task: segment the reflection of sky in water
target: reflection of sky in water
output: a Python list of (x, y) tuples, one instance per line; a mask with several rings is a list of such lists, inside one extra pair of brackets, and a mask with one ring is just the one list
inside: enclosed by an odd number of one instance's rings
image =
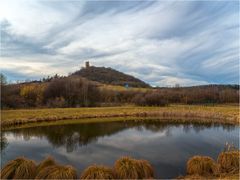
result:
[[(44, 132), (40, 131), (34, 136), (35, 130), (29, 131), (25, 130), (9, 132), (5, 132), (8, 144), (2, 155), (3, 163), (18, 156), (24, 156), (39, 161), (49, 154), (56, 158), (58, 162), (65, 164), (70, 164), (81, 170), (92, 164), (101, 164), (113, 166), (115, 160), (124, 155), (132, 156), (138, 158), (149, 160), (154, 167), (158, 177), (167, 178), (174, 177), (185, 173), (185, 165), (188, 158), (197, 154), (210, 156), (216, 159), (217, 155), (224, 147), (225, 142), (233, 142), (237, 147), (239, 140), (239, 128), (230, 127), (226, 128), (219, 126), (214, 126), (208, 127), (192, 125), (163, 125), (159, 126), (154, 124), (149, 127), (142, 124), (130, 126), (122, 123), (107, 123), (102, 127), (98, 127), (104, 129), (105, 126), (107, 131), (100, 134), (93, 134), (88, 136), (88, 131), (91, 131), (91, 124), (85, 125), (80, 124), (72, 126), (66, 126), (62, 127), (64, 134), (69, 134), (64, 138), (68, 141), (61, 141), (61, 133), (57, 135), (57, 145), (53, 145), (56, 138), (55, 134), (50, 136), (50, 133), (60, 130), (60, 128), (52, 126)], [(118, 130), (111, 132), (106, 132), (114, 126)], [(81, 139), (88, 140), (83, 146), (81, 143)], [(98, 125), (92, 125), (97, 129)]]

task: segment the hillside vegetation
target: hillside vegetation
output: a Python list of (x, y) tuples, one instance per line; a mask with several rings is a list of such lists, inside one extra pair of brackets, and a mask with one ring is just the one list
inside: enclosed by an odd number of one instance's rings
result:
[[(119, 106), (126, 105), (151, 106), (166, 106), (170, 104), (204, 104), (210, 105), (228, 103), (235, 104), (239, 104), (239, 85), (210, 85), (190, 87), (178, 87), (168, 88), (164, 87), (160, 88), (154, 88), (145, 83), (144, 82), (133, 77), (109, 68), (89, 66), (66, 77), (61, 77), (57, 75), (43, 79), (40, 81), (35, 81), (13, 84), (8, 84), (5, 78), (1, 74), (1, 108), (4, 109), (31, 108), (46, 108), (79, 107)], [(128, 87), (124, 86), (128, 83)]]
[(119, 85), (123, 86), (127, 84), (131, 87), (150, 87), (148, 84), (130, 75), (128, 75), (118, 71), (111, 68), (91, 66), (87, 68), (82, 68), (82, 69), (72, 74), (74, 75), (78, 75), (87, 79), (93, 81), (99, 82), (104, 84)]

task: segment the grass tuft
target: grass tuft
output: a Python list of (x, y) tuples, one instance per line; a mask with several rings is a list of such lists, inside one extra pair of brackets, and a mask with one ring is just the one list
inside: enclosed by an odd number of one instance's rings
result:
[(56, 165), (56, 163), (54, 159), (51, 157), (49, 156), (46, 158), (38, 164), (37, 169), (37, 173), (38, 173), (43, 169), (50, 166), (55, 165)]
[(145, 179), (148, 178), (153, 178), (154, 176), (154, 172), (153, 168), (150, 163), (146, 160), (135, 160), (137, 161), (138, 173), (139, 178)]
[(122, 179), (149, 179), (154, 177), (154, 173), (153, 168), (148, 161), (144, 160), (137, 160), (130, 157), (122, 157), (115, 162), (114, 168), (117, 178)]
[(240, 151), (235, 150), (237, 151), (229, 151), (220, 153), (218, 157), (217, 161), (220, 166), (220, 169), (222, 173), (235, 173), (239, 172), (239, 165), (240, 157), (239, 159)]
[(119, 159), (115, 162), (114, 168), (117, 176), (117, 178), (122, 179), (139, 179), (138, 172), (138, 166), (136, 160), (130, 157), (123, 157)]
[(187, 174), (192, 175), (196, 175), (205, 176), (210, 175), (217, 174), (219, 173), (219, 169), (218, 166), (212, 158), (205, 156), (194, 156), (188, 160), (187, 165)]
[(36, 165), (34, 161), (30, 160), (27, 159), (23, 157), (20, 157), (10, 161), (1, 169), (1, 179), (32, 179), (35, 177), (36, 173)]
[(37, 175), (35, 179), (77, 179), (77, 171), (71, 166), (65, 166), (55, 165), (51, 165), (53, 166), (49, 166), (41, 170)]
[(104, 166), (91, 165), (93, 166), (90, 166), (82, 172), (80, 179), (116, 179), (116, 177), (113, 171), (114, 170), (108, 167)]

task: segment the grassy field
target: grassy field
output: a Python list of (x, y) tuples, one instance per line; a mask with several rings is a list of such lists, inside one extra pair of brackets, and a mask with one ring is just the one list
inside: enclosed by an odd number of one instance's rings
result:
[(44, 122), (52, 122), (61, 120), (70, 121), (79, 120), (96, 119), (93, 121), (100, 121), (98, 122), (109, 121), (106, 119), (113, 118), (121, 119), (123, 120), (128, 117), (144, 118), (145, 117), (156, 117), (162, 120), (173, 121), (179, 120), (184, 122), (188, 121), (201, 123), (208, 122), (220, 123), (233, 124), (239, 124), (239, 110), (238, 106), (231, 105), (213, 106), (204, 106), (194, 105), (190, 106), (184, 105), (172, 105), (165, 107), (138, 107), (134, 106), (112, 107), (85, 108), (67, 108), (45, 109), (32, 109), (10, 110), (1, 110), (1, 127), (16, 125), (20, 125), (29, 123)]

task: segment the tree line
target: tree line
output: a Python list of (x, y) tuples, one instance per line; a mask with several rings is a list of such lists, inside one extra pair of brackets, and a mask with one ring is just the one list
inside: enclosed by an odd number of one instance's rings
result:
[(1, 108), (4, 109), (11, 108), (9, 109), (26, 108), (47, 107), (51, 108), (62, 107), (85, 107), (108, 106), (113, 106), (127, 104), (133, 104), (143, 106), (165, 106), (172, 103), (189, 104), (208, 104), (231, 103), (239, 103), (239, 86), (210, 85), (206, 86), (190, 87), (162, 88), (149, 88), (143, 91), (142, 89), (137, 90), (131, 88), (124, 90), (115, 90), (99, 88), (99, 84), (93, 82), (76, 75), (65, 77), (56, 76), (47, 80), (41, 81), (36, 81), (28, 83), (8, 84), (5, 77), (1, 75)]

